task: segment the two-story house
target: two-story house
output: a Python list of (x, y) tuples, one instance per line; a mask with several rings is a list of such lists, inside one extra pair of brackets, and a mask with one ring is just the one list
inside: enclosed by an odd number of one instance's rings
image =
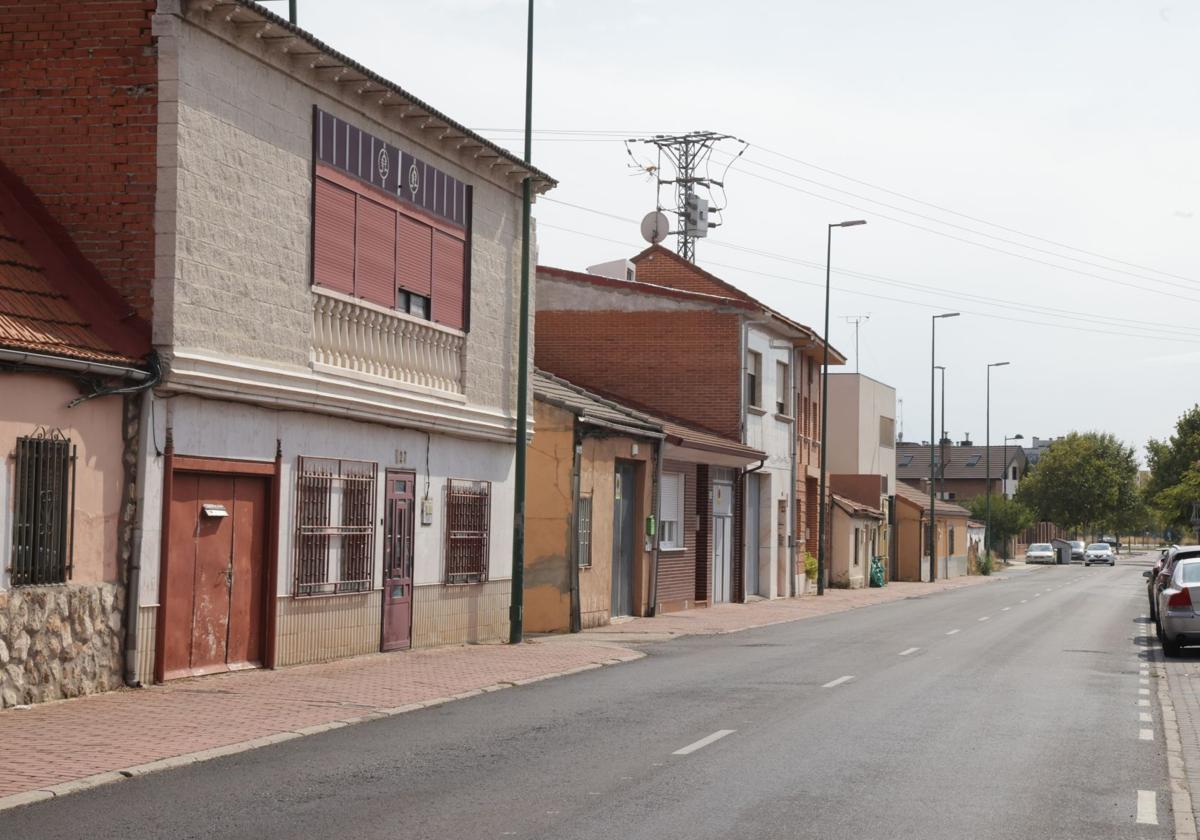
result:
[[(814, 333), (733, 286), (657, 245), (632, 258), (595, 268), (603, 276), (539, 266), (537, 294), (537, 358), (539, 366), (587, 388), (764, 452), (764, 460), (744, 469), (716, 469), (699, 476), (698, 495), (722, 502), (729, 493), (728, 516), (713, 524), (707, 602), (744, 601), (747, 596), (782, 597), (795, 593), (798, 526), (812, 519), (801, 539), (816, 539), (816, 504), (805, 505), (804, 493), (817, 494), (816, 447), (810, 442), (818, 440), (820, 340)], [(844, 364), (842, 357), (831, 350), (831, 363)]]
[[(55, 121), (31, 119), (22, 142), (38, 143), (40, 156), (20, 155), (20, 172), (131, 306), (150, 320), (164, 371), (149, 412), (152, 433), (139, 487), (136, 653), (143, 681), (258, 666), (288, 665), (395, 648), (506, 638), (510, 594), (522, 180), (528, 176), (539, 194), (554, 182), (398, 86), (250, 0), (127, 2), (63, 6), (80, 31), (112, 49), (92, 49), (87, 38), (54, 39), (45, 58), (62, 70), (29, 96), (37, 110), (102, 127), (83, 152), (54, 144)], [(102, 78), (103, 98), (79, 97), (75, 76)]]

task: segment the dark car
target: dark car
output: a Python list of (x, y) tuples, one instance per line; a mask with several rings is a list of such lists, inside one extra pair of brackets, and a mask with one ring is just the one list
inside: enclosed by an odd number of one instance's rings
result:
[(1158, 576), (1162, 571), (1171, 552), (1179, 547), (1175, 545), (1159, 549), (1158, 556), (1152, 569), (1142, 573), (1147, 580), (1146, 584), (1151, 620), (1157, 621), (1156, 608), (1155, 586)]

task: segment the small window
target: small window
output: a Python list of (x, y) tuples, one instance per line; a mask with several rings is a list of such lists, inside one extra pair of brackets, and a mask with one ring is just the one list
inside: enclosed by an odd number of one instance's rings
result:
[(907, 467), (911, 465), (913, 458), (913, 454), (907, 454), (899, 456), (897, 463), (899, 467)]
[(478, 583), (487, 580), (490, 521), (490, 482), (449, 479), (446, 488), (446, 534), (445, 538), (446, 580), (448, 584)]
[(955, 528), (949, 525), (947, 529), (948, 535), (948, 551), (949, 555), (954, 555), (955, 551)]
[(762, 373), (762, 355), (755, 351), (748, 351), (747, 356), (746, 381), (746, 398), (749, 406), (761, 407), (762, 403), (761, 385)]
[(592, 562), (591, 553), (592, 507), (592, 499), (591, 495), (579, 497), (577, 508), (576, 549), (577, 562), (580, 567), (590, 567)]
[(375, 494), (377, 467), (375, 463), (322, 458), (300, 457), (298, 465), (295, 523), (296, 535), (295, 543), (294, 594), (299, 596), (343, 593), (369, 590), (373, 585), (376, 511)]
[(427, 320), (429, 319), (429, 298), (397, 288), (395, 309), (405, 312), (415, 317)]
[(788, 397), (790, 380), (789, 367), (787, 362), (776, 361), (776, 413), (780, 415), (787, 416), (789, 401)]
[(683, 531), (684, 477), (682, 473), (664, 473), (660, 487), (660, 503), (659, 548), (665, 550), (680, 550), (685, 547)]
[(966, 463), (966, 467), (975, 467), (979, 465), (981, 458), (981, 454), (976, 453), (969, 456)]
[(73, 536), (72, 521), (76, 449), (69, 439), (57, 431), (40, 430), (36, 435), (16, 439), (13, 497), (13, 521), (11, 567), (12, 586), (54, 584), (64, 583), (71, 577)]
[(895, 422), (894, 418), (880, 416), (880, 446), (884, 448), (895, 449)]
[(1018, 478), (1017, 473), (1017, 465), (1012, 465), (1010, 475), (1011, 480), (1015, 480)]

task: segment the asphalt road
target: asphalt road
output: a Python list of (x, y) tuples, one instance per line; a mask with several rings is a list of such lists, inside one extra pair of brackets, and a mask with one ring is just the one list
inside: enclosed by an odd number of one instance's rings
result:
[(1163, 739), (1156, 700), (1139, 707), (1139, 664), (1145, 660), (1143, 561), (1122, 559), (1117, 568), (1050, 567), (968, 589), (720, 637), (697, 637), (649, 647), (641, 661), (500, 692), (335, 731), (0, 813), (0, 838), (200, 838), (598, 838), (919, 838), (925, 840), (976, 838), (1163, 838), (1172, 836)]

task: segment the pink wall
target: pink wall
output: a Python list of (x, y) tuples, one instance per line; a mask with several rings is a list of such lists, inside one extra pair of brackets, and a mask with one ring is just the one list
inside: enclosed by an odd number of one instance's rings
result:
[(121, 432), (122, 402), (120, 397), (97, 398), (70, 409), (65, 405), (80, 393), (70, 380), (41, 374), (5, 374), (0, 374), (0, 452), (3, 456), (3, 484), (0, 488), (0, 569), (8, 567), (10, 561), (13, 507), (14, 461), (11, 457), (17, 437), (31, 434), (40, 426), (58, 429), (70, 438), (77, 451), (74, 521), (74, 568), (71, 581), (81, 583), (118, 580), (117, 531), (123, 477)]

